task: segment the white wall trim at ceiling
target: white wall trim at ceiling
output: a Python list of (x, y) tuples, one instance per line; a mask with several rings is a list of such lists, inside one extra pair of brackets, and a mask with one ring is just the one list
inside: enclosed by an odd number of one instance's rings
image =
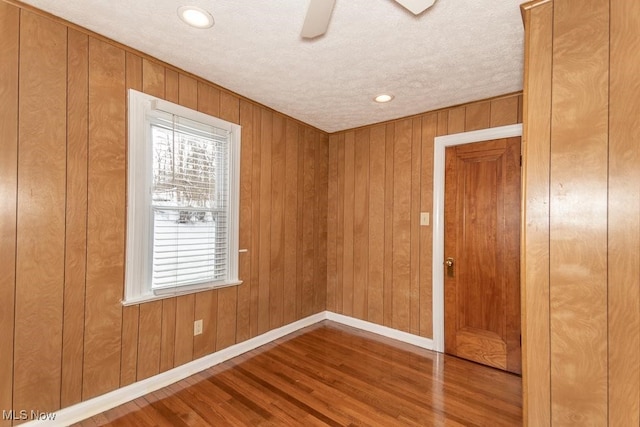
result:
[(154, 376), (69, 407), (60, 410), (52, 414), (43, 413), (42, 419), (31, 421), (20, 425), (25, 427), (46, 426), (46, 427), (71, 425), (155, 391), (235, 357), (257, 348), (306, 327), (325, 320), (329, 320), (427, 349), (433, 349), (433, 343), (431, 339), (421, 337), (376, 324), (327, 311), (323, 311), (227, 348)]
[(433, 350), (444, 353), (444, 272), (443, 268), (444, 256), (444, 212), (445, 168), (445, 149), (452, 146), (503, 138), (522, 136), (522, 124), (511, 125), (442, 136), (434, 138), (434, 178), (433, 207), (433, 260), (432, 277), (433, 289), (432, 293), (433, 327)]

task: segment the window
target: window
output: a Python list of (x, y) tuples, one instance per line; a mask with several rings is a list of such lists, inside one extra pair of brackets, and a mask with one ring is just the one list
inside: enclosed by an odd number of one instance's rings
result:
[(238, 284), (238, 230), (240, 126), (133, 90), (129, 90), (129, 117), (127, 245), (124, 304), (130, 304), (171, 295)]

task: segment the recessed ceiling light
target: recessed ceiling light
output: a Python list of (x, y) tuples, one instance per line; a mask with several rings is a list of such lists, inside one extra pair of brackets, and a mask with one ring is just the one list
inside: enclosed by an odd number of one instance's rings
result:
[(203, 29), (212, 27), (214, 24), (214, 19), (210, 13), (200, 8), (192, 6), (183, 6), (178, 8), (178, 15), (184, 22), (193, 27)]
[(383, 94), (376, 96), (374, 99), (375, 102), (380, 103), (385, 103), (389, 102), (395, 98), (391, 95), (387, 94)]

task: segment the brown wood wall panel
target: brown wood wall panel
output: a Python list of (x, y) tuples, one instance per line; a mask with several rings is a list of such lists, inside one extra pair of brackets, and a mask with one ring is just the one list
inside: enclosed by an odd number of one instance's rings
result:
[(90, 37), (89, 42), (89, 88), (88, 189), (87, 256), (87, 273), (85, 307), (84, 363), (83, 368), (83, 399), (87, 399), (117, 388), (120, 380), (121, 334), (122, 310), (121, 302), (123, 291), (125, 230), (126, 130), (125, 51)]
[(150, 95), (164, 98), (165, 94), (165, 67), (155, 62), (145, 58), (142, 60), (143, 72), (143, 91)]
[(194, 341), (193, 332), (195, 316), (195, 294), (180, 296), (176, 298), (176, 310), (174, 360), (174, 365), (177, 366), (184, 364), (193, 360), (194, 356)]
[[(194, 303), (194, 321), (203, 320), (203, 329), (202, 334), (193, 336), (193, 359), (197, 359), (205, 355), (212, 353), (216, 350), (217, 342), (217, 322), (218, 318), (217, 315), (219, 290), (208, 290), (210, 291), (199, 292), (195, 294)], [(187, 336), (186, 324), (185, 320), (183, 333)], [(193, 334), (193, 324), (190, 332)]]
[(315, 231), (314, 238), (316, 251), (313, 258), (315, 263), (314, 270), (315, 279), (313, 288), (314, 298), (314, 303), (313, 312), (320, 312), (326, 310), (327, 284), (327, 255), (328, 223), (328, 159), (329, 155), (328, 136), (316, 130), (317, 139), (313, 141), (316, 148), (315, 153), (316, 178), (315, 187)]
[[(419, 115), (409, 119), (403, 119), (336, 133), (329, 136), (328, 175), (329, 195), (327, 205), (328, 224), (327, 253), (327, 309), (332, 311), (405, 331), (428, 338), (432, 338), (432, 226), (419, 226), (420, 212), (428, 212), (432, 222), (434, 137), (442, 135), (485, 128), (493, 124), (499, 126), (517, 123), (520, 97), (516, 94)], [(364, 305), (362, 314), (360, 304)]]
[[(607, 188), (609, 17), (609, 4), (602, 1), (587, 1), (577, 5), (565, 2), (554, 3), (554, 20), (550, 182), (550, 307), (552, 422), (564, 425), (572, 423), (602, 425), (607, 424), (607, 259), (606, 254), (607, 238)], [(579, 172), (574, 168), (580, 164)]]
[(216, 344), (216, 351), (226, 348), (236, 343), (236, 334), (237, 300), (238, 287), (230, 287), (218, 290), (218, 294)]
[(175, 354), (176, 330), (177, 298), (170, 298), (162, 301), (162, 318), (161, 331), (162, 329), (160, 348), (160, 372), (166, 371), (174, 367), (175, 363), (174, 360)]
[(640, 84), (638, 80), (638, 68), (637, 55), (640, 50), (640, 28), (637, 24), (640, 13), (640, 4), (636, 1), (610, 1), (610, 100), (609, 123), (609, 196), (608, 251), (609, 277), (608, 295), (609, 415), (609, 425), (640, 425), (640, 243), (640, 152)]
[(342, 296), (342, 314), (352, 317), (353, 311), (354, 283), (353, 284), (354, 272), (354, 220), (355, 216), (354, 207), (354, 188), (355, 177), (354, 173), (355, 155), (355, 133), (351, 131), (345, 134), (344, 147), (344, 184), (343, 197), (344, 215), (343, 236), (344, 240), (343, 247), (343, 273)]
[(305, 129), (305, 139), (303, 145), (303, 159), (302, 194), (303, 214), (302, 241), (302, 276), (297, 280), (301, 280), (301, 299), (300, 304), (301, 316), (305, 317), (313, 313), (314, 302), (314, 257), (316, 253), (314, 238), (315, 230), (315, 178), (316, 174), (315, 155), (316, 147), (314, 142), (317, 142), (316, 133), (309, 129)]
[(236, 339), (238, 343), (250, 339), (251, 289), (252, 285), (251, 278), (251, 262), (253, 255), (253, 249), (251, 244), (252, 230), (252, 207), (251, 203), (252, 197), (252, 171), (253, 167), (252, 160), (253, 130), (253, 108), (251, 104), (241, 99), (239, 107), (239, 122), (242, 127), (242, 135), (240, 185), (240, 214), (239, 237), (239, 249), (248, 251), (239, 254), (239, 277), (243, 282), (238, 289), (238, 294), (236, 328)]
[(259, 109), (252, 106), (253, 113), (252, 116), (253, 121), (252, 156), (252, 220), (251, 229), (252, 243), (251, 250), (253, 254), (251, 261), (251, 279), (250, 302), (250, 338), (259, 335), (258, 328), (260, 286), (259, 282), (260, 276), (260, 218), (261, 184), (261, 160), (262, 150), (260, 138), (261, 138), (261, 113)]
[(296, 285), (298, 281), (297, 270), (297, 261), (296, 257), (297, 249), (298, 215), (297, 216), (298, 194), (297, 164), (299, 153), (299, 125), (288, 118), (286, 122), (285, 149), (285, 180), (284, 213), (284, 301), (283, 324), (291, 323), (296, 317)]
[(385, 177), (385, 125), (372, 127), (370, 131), (369, 158), (369, 179), (368, 234), (368, 278), (366, 283), (367, 287), (367, 307), (366, 320), (379, 324), (383, 324), (383, 280), (384, 272), (383, 268), (384, 254), (384, 217), (385, 189), (384, 183)]
[(298, 183), (297, 206), (297, 215), (299, 219), (297, 230), (296, 241), (297, 252), (296, 257), (296, 272), (297, 276), (296, 287), (296, 312), (297, 316), (302, 316), (303, 285), (304, 277), (304, 265), (303, 261), (304, 255), (304, 235), (303, 230), (305, 225), (304, 218), (304, 203), (305, 199), (304, 194), (304, 168), (305, 164), (304, 159), (305, 153), (304, 142), (306, 138), (305, 133), (305, 129), (300, 128), (298, 132), (298, 137), (300, 142), (298, 152), (297, 179)]
[[(20, 9), (0, 1), (0, 76), (0, 98), (4, 100), (0, 105), (0, 167), (0, 180), (3, 184), (0, 188), (0, 256), (0, 271), (4, 272), (0, 277), (0, 301), (14, 301), (15, 291), (15, 271), (17, 204), (18, 126), (19, 48), (19, 23)], [(0, 408), (11, 408), (13, 399), (13, 363), (15, 306), (11, 303), (5, 304), (0, 312), (0, 340), (4, 343), (0, 348)], [(11, 425), (11, 420), (0, 420), (0, 426), (5, 427)]]
[(16, 273), (14, 358), (19, 362), (14, 365), (13, 408), (20, 409), (41, 408), (45, 410), (56, 410), (60, 404), (64, 266), (66, 167), (66, 68), (67, 32), (65, 27), (28, 12), (23, 12), (20, 21), (20, 90), (18, 135), (19, 141), (18, 171)]
[[(523, 184), (523, 208), (521, 261), (522, 302), (521, 306), (523, 347), (523, 402), (524, 418), (530, 426), (549, 426), (551, 421), (549, 310), (549, 168), (550, 150), (553, 4), (548, 2), (530, 10), (526, 15), (525, 60), (525, 102), (523, 138), (522, 146), (523, 154), (522, 180)], [(536, 286), (527, 286), (531, 282)]]
[(276, 113), (273, 117), (272, 138), (272, 164), (271, 201), (271, 246), (270, 250), (271, 260), (270, 290), (269, 295), (270, 300), (269, 315), (270, 328), (276, 328), (283, 325), (284, 311), (284, 238), (285, 226), (284, 222), (285, 194), (286, 130), (284, 118)]
[(259, 297), (258, 316), (258, 333), (261, 334), (265, 332), (269, 329), (270, 321), (270, 277), (271, 261), (270, 257), (271, 245), (271, 217), (272, 163), (272, 149), (273, 113), (269, 111), (264, 110), (260, 112), (261, 118), (261, 127), (259, 143), (261, 146), (260, 169), (260, 206), (259, 225), (260, 229), (259, 264), (259, 270), (258, 293)]
[(161, 340), (162, 336), (160, 332), (162, 324), (162, 305), (163, 301), (154, 301), (139, 305), (139, 332), (136, 375), (138, 381), (148, 378), (159, 373), (160, 369)]
[(369, 248), (369, 188), (369, 151), (370, 131), (369, 127), (355, 131), (354, 188), (354, 242), (353, 263), (354, 267), (353, 290), (353, 317), (366, 320), (368, 312), (367, 300)]
[(67, 86), (67, 164), (65, 262), (64, 307), (62, 358), (61, 408), (81, 402), (84, 323), (84, 312), (86, 260), (87, 183), (87, 155), (88, 109), (86, 101), (88, 94), (88, 36), (74, 30), (68, 30)]

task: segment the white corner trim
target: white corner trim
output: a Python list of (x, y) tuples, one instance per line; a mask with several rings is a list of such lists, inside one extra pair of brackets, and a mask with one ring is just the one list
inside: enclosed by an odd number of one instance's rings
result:
[(327, 311), (323, 311), (227, 348), (149, 378), (118, 389), (97, 397), (57, 411), (53, 420), (35, 420), (20, 425), (25, 427), (46, 426), (46, 427), (71, 425), (155, 391), (202, 371), (304, 328), (324, 320), (328, 320), (380, 335), (423, 348), (433, 350), (434, 345), (433, 340), (421, 337), (366, 321)]
[(303, 328), (317, 323), (326, 319), (326, 312), (321, 312), (274, 330), (193, 361), (170, 370), (94, 398), (60, 410), (56, 412), (54, 421), (36, 420), (20, 425), (25, 427), (44, 426), (50, 427), (55, 426), (68, 426), (123, 404), (164, 387), (223, 362), (259, 347)]
[(445, 151), (446, 147), (503, 138), (522, 136), (522, 124), (511, 125), (454, 134), (434, 138), (434, 181), (433, 204), (433, 249), (432, 286), (433, 333), (434, 351), (444, 352), (444, 274), (443, 270), (444, 254), (444, 202), (445, 180)]
[(327, 320), (333, 321), (339, 323), (359, 329), (394, 339), (426, 349), (433, 350), (434, 346), (433, 340), (408, 333), (384, 326), (347, 316), (327, 311), (326, 316)]

